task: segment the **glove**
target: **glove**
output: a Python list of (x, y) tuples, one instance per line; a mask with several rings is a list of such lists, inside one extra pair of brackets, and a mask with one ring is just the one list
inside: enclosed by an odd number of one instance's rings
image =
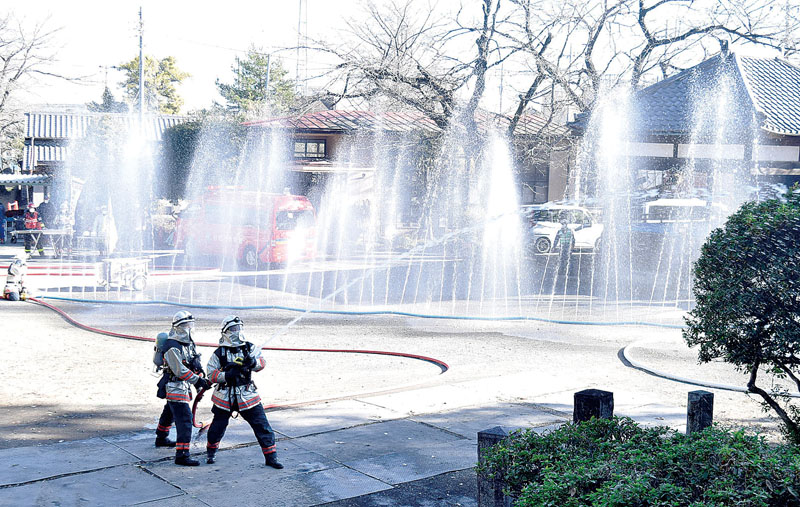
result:
[(226, 384), (237, 385), (241, 379), (241, 367), (236, 363), (228, 363), (225, 367), (223, 371)]
[(212, 383), (205, 378), (201, 376), (195, 384), (195, 386), (198, 392), (204, 389), (208, 389), (212, 387)]
[(255, 368), (257, 364), (256, 358), (252, 356), (248, 355), (246, 355), (244, 359), (243, 366), (249, 370), (251, 370)]
[(191, 364), (191, 368), (194, 372), (199, 374), (199, 373), (203, 371), (202, 363), (201, 363), (199, 354), (192, 359)]

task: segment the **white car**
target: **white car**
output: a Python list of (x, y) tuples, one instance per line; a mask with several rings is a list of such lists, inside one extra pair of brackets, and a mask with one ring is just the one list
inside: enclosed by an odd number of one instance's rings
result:
[(553, 203), (547, 203), (539, 205), (522, 206), (522, 212), (530, 227), (529, 232), (532, 242), (530, 246), (531, 252), (537, 254), (543, 254), (552, 252), (557, 233), (561, 226), (561, 220), (565, 218), (569, 228), (573, 230), (576, 249), (596, 249), (599, 245), (604, 228), (603, 224), (596, 222), (590, 212), (585, 208), (578, 206)]

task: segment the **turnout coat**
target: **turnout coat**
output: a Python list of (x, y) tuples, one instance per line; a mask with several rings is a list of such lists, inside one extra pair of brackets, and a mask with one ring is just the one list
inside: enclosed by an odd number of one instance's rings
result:
[(164, 354), (165, 372), (169, 377), (166, 387), (166, 401), (189, 403), (192, 398), (189, 384), (194, 384), (201, 378), (198, 373), (202, 373), (200, 357), (195, 348), (194, 344), (190, 339), (188, 343), (183, 342), (186, 338), (175, 333), (174, 329), (169, 333), (170, 340), (174, 340), (179, 346), (170, 347)]
[(251, 371), (258, 372), (265, 368), (266, 362), (261, 355), (261, 348), (250, 342), (244, 342), (246, 344), (236, 347), (222, 345), (212, 353), (207, 366), (208, 377), (211, 382), (218, 383), (212, 396), (212, 401), (214, 405), (221, 409), (228, 411), (234, 410), (239, 411), (250, 409), (262, 402), (255, 385), (252, 381), (242, 385), (231, 387), (226, 384), (224, 369), (225, 364), (233, 363), (238, 358), (244, 360), (246, 354), (255, 359), (256, 365)]

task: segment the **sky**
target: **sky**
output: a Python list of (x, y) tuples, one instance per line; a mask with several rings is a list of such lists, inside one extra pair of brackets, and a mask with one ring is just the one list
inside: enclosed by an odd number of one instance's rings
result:
[[(178, 68), (191, 75), (177, 89), (184, 102), (182, 113), (211, 106), (215, 102), (222, 102), (214, 82), (219, 79), (230, 84), (233, 80), (232, 66), (237, 56), (243, 56), (251, 44), (268, 51), (297, 45), (298, 39), (298, 19), (303, 21), (302, 31), (315, 40), (338, 40), (335, 33), (343, 28), (345, 18), (356, 18), (362, 13), (365, 0), (238, 0), (225, 3), (220, 2), (176, 0), (0, 0), (0, 15), (10, 12), (28, 28), (44, 21), (47, 30), (56, 30), (50, 49), (56, 60), (47, 70), (78, 79), (74, 82), (50, 78), (24, 84), (15, 98), (27, 104), (83, 104), (93, 101), (99, 102), (106, 83), (119, 101), (123, 96), (119, 85), (124, 75), (112, 67), (131, 60), (139, 54), (139, 7), (144, 15), (144, 54), (160, 58), (175, 56)], [(495, 108), (512, 105), (516, 93), (528, 87), (527, 81), (515, 88), (511, 73), (506, 74), (505, 90), (499, 78), (502, 68), (493, 70), (484, 99), (484, 107)], [(469, 12), (477, 12), (478, 0), (430, 0), (436, 9), (453, 10), (463, 2)], [(314, 75), (323, 65), (319, 55), (309, 52), (307, 61), (301, 54), (300, 76)], [(297, 67), (296, 52), (292, 50), (277, 53), (292, 79)], [(303, 17), (299, 16), (300, 1), (304, 4)], [(500, 95), (508, 99), (504, 104)]]
[[(233, 76), (231, 69), (237, 55), (242, 57), (251, 43), (266, 50), (297, 45), (298, 36), (299, 0), (234, 1), (229, 4), (179, 0), (103, 0), (30, 0), (23, 2), (12, 0), (0, 0), (0, 10), (11, 12), (28, 27), (42, 21), (49, 30), (56, 30), (50, 50), (57, 60), (48, 70), (64, 75), (81, 78), (77, 83), (70, 83), (57, 79), (45, 79), (21, 93), (17, 98), (29, 104), (80, 104), (100, 100), (106, 82), (118, 100), (122, 98), (122, 90), (116, 86), (123, 78), (122, 73), (109, 67), (129, 61), (138, 55), (139, 6), (142, 8), (144, 25), (144, 53), (159, 58), (174, 56), (179, 69), (192, 75), (179, 86), (179, 93), (184, 100), (183, 112), (210, 106), (214, 100), (221, 102), (214, 82), (218, 77), (224, 82), (232, 82)], [(304, 0), (304, 7), (308, 14), (303, 16), (309, 37), (320, 37), (332, 32), (333, 27), (340, 26), (344, 16), (358, 12), (356, 0)], [(285, 67), (294, 75), (297, 60), (295, 50), (279, 54)], [(309, 54), (309, 68), (314, 66), (313, 55)]]

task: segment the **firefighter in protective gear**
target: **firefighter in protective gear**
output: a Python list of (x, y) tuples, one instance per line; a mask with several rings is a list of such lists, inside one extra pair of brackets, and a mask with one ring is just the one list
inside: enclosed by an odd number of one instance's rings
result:
[(263, 370), (266, 364), (259, 347), (245, 340), (242, 321), (236, 316), (229, 316), (222, 322), (222, 332), (218, 347), (211, 356), (207, 366), (210, 380), (218, 384), (212, 398), (214, 415), (207, 436), (207, 463), (211, 464), (215, 462), (215, 455), (228, 424), (232, 412), (237, 411), (251, 427), (260, 445), (265, 458), (265, 465), (278, 469), (284, 468), (277, 460), (275, 434), (268, 421), (259, 395), (251, 378), (251, 373)]
[(12, 301), (25, 300), (27, 297), (27, 290), (24, 284), (24, 278), (27, 271), (26, 256), (23, 254), (18, 254), (8, 267), (6, 282), (3, 293), (4, 298)]
[[(209, 388), (211, 384), (205, 377), (200, 360), (190, 333), (194, 327), (194, 318), (188, 311), (182, 310), (174, 315), (171, 329), (163, 349), (164, 357), (163, 375), (159, 385), (159, 396), (167, 400), (157, 425), (155, 447), (176, 447), (175, 465), (196, 466), (200, 463), (189, 456), (189, 450), (192, 428), (192, 416), (189, 404), (191, 397), (190, 384), (194, 384), (198, 391)], [(176, 426), (177, 442), (168, 439), (167, 435), (174, 421)]]
[[(33, 203), (29, 203), (27, 207), (26, 212), (24, 215), (24, 225), (25, 229), (30, 231), (35, 230), (42, 230), (42, 222)], [(24, 248), (26, 254), (30, 254), (33, 246), (34, 240), (30, 234), (26, 234), (24, 237)], [(43, 246), (39, 240), (36, 245), (39, 255), (43, 257), (44, 253)]]

